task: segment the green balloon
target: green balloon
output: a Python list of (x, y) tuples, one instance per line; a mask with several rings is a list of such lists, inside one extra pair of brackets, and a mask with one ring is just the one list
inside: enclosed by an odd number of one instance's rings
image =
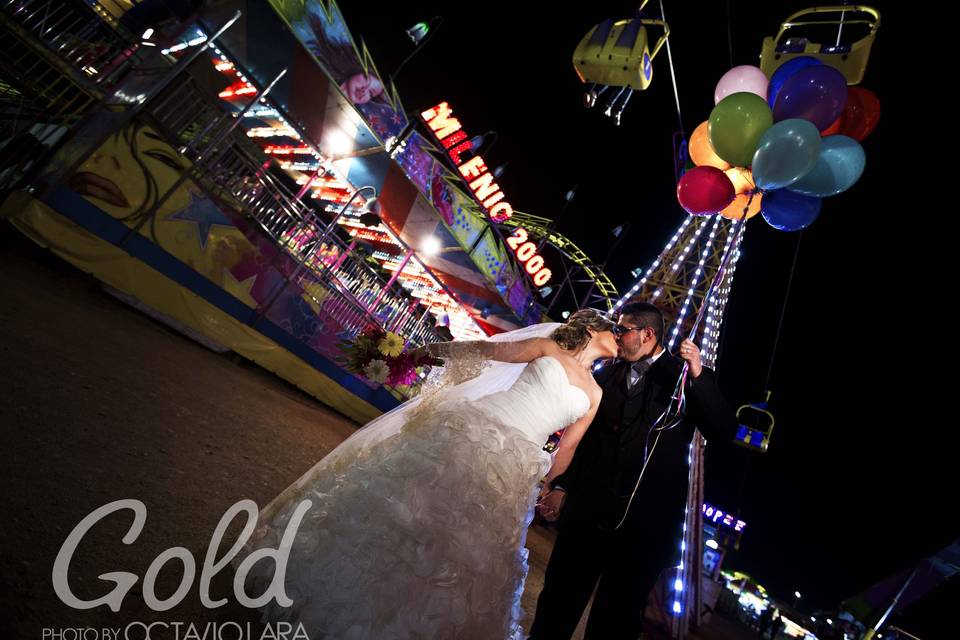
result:
[(719, 157), (735, 166), (742, 167), (749, 167), (760, 139), (764, 132), (773, 125), (773, 113), (767, 101), (753, 93), (741, 92), (729, 95), (716, 105), (709, 118), (709, 135), (711, 144)]

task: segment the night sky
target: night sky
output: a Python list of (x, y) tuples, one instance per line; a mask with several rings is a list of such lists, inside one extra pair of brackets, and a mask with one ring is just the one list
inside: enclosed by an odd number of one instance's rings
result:
[[(803, 592), (806, 609), (835, 608), (846, 597), (948, 544), (960, 534), (948, 464), (956, 419), (940, 407), (943, 401), (935, 341), (916, 337), (938, 329), (938, 304), (924, 285), (938, 275), (927, 253), (928, 217), (937, 216), (929, 189), (920, 189), (916, 155), (908, 150), (928, 123), (907, 111), (929, 97), (916, 73), (922, 56), (909, 46), (917, 17), (897, 14), (898, 8), (875, 2), (883, 19), (863, 85), (878, 94), (884, 111), (877, 131), (865, 142), (867, 172), (848, 193), (825, 200), (820, 220), (803, 233), (799, 260), (770, 386), (777, 425), (767, 455), (717, 445), (708, 450), (706, 500), (748, 522), (740, 552), (727, 557), (725, 567), (750, 572), (775, 595), (792, 601), (793, 590)], [(552, 218), (560, 211), (566, 189), (579, 184), (576, 197), (558, 227), (600, 263), (613, 238), (609, 230), (630, 221), (629, 233), (610, 260), (607, 273), (622, 292), (633, 283), (629, 270), (651, 263), (685, 215), (676, 203), (671, 140), (678, 125), (665, 50), (654, 61), (653, 87), (633, 97), (619, 129), (597, 109), (588, 112), (581, 104), (582, 86), (572, 68), (571, 55), (581, 36), (602, 19), (629, 17), (633, 3), (592, 1), (570, 9), (559, 3), (381, 3), (342, 0), (341, 7), (352, 30), (364, 39), (385, 78), (413, 48), (403, 31), (416, 22), (442, 15), (445, 24), (396, 79), (405, 108), (413, 112), (447, 99), (471, 134), (496, 129), (500, 138), (486, 158), (491, 166), (510, 161), (500, 184), (517, 210)], [(725, 394), (734, 406), (761, 399), (798, 234), (775, 232), (759, 216), (749, 223), (728, 309), (718, 369)], [(666, 2), (684, 125), (687, 135), (710, 114), (715, 83), (734, 64), (758, 64), (761, 43), (800, 2)], [(899, 620), (924, 639), (943, 636), (947, 603), (960, 601), (956, 578)]]

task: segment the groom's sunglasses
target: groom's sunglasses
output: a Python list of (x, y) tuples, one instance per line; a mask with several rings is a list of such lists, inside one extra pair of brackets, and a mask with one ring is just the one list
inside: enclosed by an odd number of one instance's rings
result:
[(614, 334), (618, 338), (623, 336), (627, 334), (632, 331), (643, 331), (647, 327), (627, 327), (620, 325), (615, 325), (611, 330)]

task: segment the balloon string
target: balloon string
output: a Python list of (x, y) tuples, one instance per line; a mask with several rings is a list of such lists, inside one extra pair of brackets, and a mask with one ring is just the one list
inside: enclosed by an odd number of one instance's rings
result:
[(766, 377), (764, 391), (768, 391), (780, 338), (787, 306), (791, 291), (797, 265), (803, 231), (798, 234), (795, 251), (780, 316), (777, 330)]
[(748, 201), (746, 205), (743, 210), (742, 216), (744, 219), (748, 215), (749, 209), (755, 196), (759, 192), (756, 188), (749, 190), (749, 196)]

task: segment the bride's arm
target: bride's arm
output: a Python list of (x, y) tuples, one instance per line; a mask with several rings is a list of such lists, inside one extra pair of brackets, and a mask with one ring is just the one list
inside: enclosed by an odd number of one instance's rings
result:
[(473, 341), (432, 343), (426, 346), (426, 350), (429, 354), (443, 359), (462, 357), (467, 354), (477, 353), (482, 359), (502, 362), (517, 363), (529, 362), (535, 359), (552, 353), (552, 348), (556, 348), (556, 342), (547, 338), (531, 338), (525, 340), (509, 342)]
[(553, 464), (544, 479), (545, 487), (550, 487), (553, 480), (564, 473), (570, 465), (577, 447), (586, 431), (594, 419), (599, 403), (594, 403), (586, 415), (568, 427), (563, 433), (559, 443)]

